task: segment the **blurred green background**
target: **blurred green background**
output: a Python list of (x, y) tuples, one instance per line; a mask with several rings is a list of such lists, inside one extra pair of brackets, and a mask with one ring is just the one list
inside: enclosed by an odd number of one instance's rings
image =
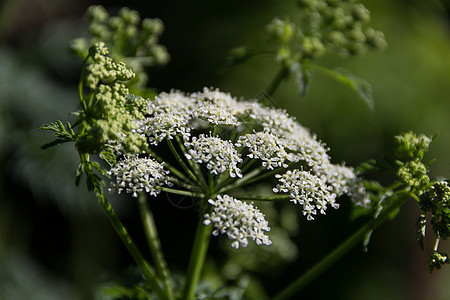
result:
[[(81, 61), (68, 51), (70, 39), (86, 34), (86, 24), (82, 17), (89, 4), (101, 4), (114, 14), (123, 5), (138, 10), (143, 17), (158, 17), (164, 21), (166, 28), (161, 41), (171, 54), (171, 62), (163, 68), (149, 70), (150, 86), (162, 92), (173, 88), (191, 92), (213, 85), (236, 96), (256, 97), (266, 88), (278, 69), (271, 56), (256, 58), (231, 69), (222, 69), (230, 48), (246, 45), (254, 49), (267, 49), (265, 26), (274, 17), (295, 19), (298, 14), (294, 0), (226, 1), (135, 1), (5, 0), (0, 6), (0, 299), (91, 299), (96, 286), (121, 274), (132, 262), (93, 197), (74, 184), (77, 163), (73, 145), (63, 145), (44, 151), (39, 147), (51, 139), (50, 134), (36, 130), (40, 125), (57, 119), (70, 120), (68, 113), (77, 107), (77, 80)], [(450, 42), (449, 1), (368, 0), (362, 2), (372, 13), (372, 27), (384, 31), (389, 46), (386, 51), (349, 59), (328, 55), (319, 62), (326, 67), (343, 67), (372, 83), (376, 109), (371, 112), (353, 91), (320, 74), (315, 74), (306, 97), (298, 99), (294, 82), (283, 82), (272, 99), (328, 144), (334, 162), (345, 161), (352, 166), (371, 158), (380, 160), (391, 152), (394, 134), (411, 130), (439, 136), (427, 157), (438, 159), (432, 167), (432, 176), (450, 177)], [(411, 201), (404, 206), (396, 219), (383, 225), (374, 235), (368, 254), (357, 248), (305, 290), (301, 299), (450, 299), (450, 266), (431, 275), (426, 272), (427, 251), (431, 251), (433, 241), (429, 239), (426, 251), (421, 251), (415, 240), (415, 222), (418, 215), (417, 205)], [(299, 215), (298, 259), (276, 272), (267, 271), (265, 285), (267, 291), (272, 294), (296, 274), (301, 273), (316, 262), (357, 227), (348, 222), (349, 206), (307, 223)], [(154, 209), (170, 265), (181, 271), (185, 268), (193, 233), (183, 229), (195, 223), (193, 211), (175, 210), (157, 198)], [(113, 199), (114, 206), (139, 243), (142, 237), (133, 199)], [(450, 251), (447, 241), (441, 247)], [(378, 178), (384, 183), (393, 178)], [(212, 251), (220, 252), (213, 242)]]

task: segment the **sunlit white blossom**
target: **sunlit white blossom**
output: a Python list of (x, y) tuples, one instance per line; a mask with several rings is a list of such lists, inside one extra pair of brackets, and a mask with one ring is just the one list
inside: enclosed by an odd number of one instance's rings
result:
[(149, 102), (145, 120), (136, 121), (136, 132), (146, 136), (150, 147), (158, 146), (162, 141), (178, 136), (182, 142), (177, 149), (185, 152), (183, 157), (202, 165), (214, 176), (228, 172), (231, 178), (243, 177), (258, 164), (249, 163), (242, 166), (244, 155), (249, 160), (259, 162), (259, 165), (268, 170), (279, 170), (279, 183), (273, 190), (278, 193), (285, 193), (290, 196), (291, 201), (301, 206), (303, 213), (308, 220), (313, 220), (316, 214), (325, 214), (328, 207), (339, 208), (336, 199), (343, 194), (351, 196), (354, 202), (360, 205), (367, 206), (371, 203), (366, 192), (354, 170), (344, 165), (332, 164), (325, 144), (284, 110), (265, 106), (256, 100), (238, 99), (217, 89), (204, 87), (203, 91), (189, 94), (173, 90), (169, 93), (162, 93)]
[(185, 142), (185, 146), (189, 149), (186, 155), (187, 159), (192, 159), (198, 163), (206, 164), (206, 167), (210, 170), (212, 174), (217, 175), (228, 170), (231, 177), (242, 177), (241, 171), (237, 166), (237, 164), (242, 162), (242, 159), (233, 145), (230, 141), (224, 140), (218, 137), (208, 136), (200, 133), (199, 137), (193, 137), (191, 142)]
[(186, 139), (190, 136), (190, 127), (186, 126), (189, 120), (184, 114), (180, 114), (171, 112), (156, 115), (141, 121), (137, 121), (137, 127), (136, 131), (145, 135), (148, 137), (149, 144), (157, 145), (163, 140), (167, 138), (172, 139), (175, 135), (180, 134)]
[(116, 178), (116, 182), (111, 182), (111, 186), (110, 190), (115, 190), (120, 194), (123, 190), (128, 193), (132, 193), (132, 197), (137, 197), (137, 193), (144, 191), (148, 193), (152, 196), (157, 196), (160, 192), (162, 186), (170, 186), (171, 184), (168, 180), (167, 176), (169, 172), (165, 170), (163, 164), (159, 163), (151, 158), (128, 157), (118, 162), (108, 173)]
[(210, 214), (205, 214), (204, 224), (208, 225), (212, 224), (214, 228), (212, 234), (216, 236), (220, 234), (225, 234), (232, 240), (231, 247), (238, 249), (240, 245), (245, 248), (248, 244), (248, 238), (253, 239), (257, 245), (265, 244), (266, 245), (271, 245), (271, 242), (268, 236), (264, 234), (264, 231), (270, 231), (268, 224), (263, 215), (257, 208), (252, 205), (241, 201), (227, 195), (218, 195), (216, 200), (210, 199), (209, 198), (208, 203), (215, 207)]
[(286, 144), (284, 140), (276, 135), (271, 133), (267, 131), (262, 131), (256, 132), (239, 137), (237, 145), (246, 147), (249, 152), (247, 156), (253, 159), (260, 159), (263, 166), (270, 170), (279, 167), (288, 167), (288, 164), (284, 161), (294, 161), (296, 157), (286, 151)]
[(336, 209), (340, 206), (336, 201), (336, 194), (331, 192), (329, 187), (323, 179), (306, 171), (296, 169), (294, 170), (288, 170), (285, 174), (281, 175), (277, 174), (276, 176), (279, 180), (281, 184), (279, 184), (272, 190), (276, 193), (282, 192), (289, 194), (293, 203), (301, 205), (303, 208), (303, 214), (306, 215), (308, 220), (312, 220), (315, 218), (312, 216), (317, 214), (317, 209), (322, 214), (324, 214), (328, 204), (329, 205)]

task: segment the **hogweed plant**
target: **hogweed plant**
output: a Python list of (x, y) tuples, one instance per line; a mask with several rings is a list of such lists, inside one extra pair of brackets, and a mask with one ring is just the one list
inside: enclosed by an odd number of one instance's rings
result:
[[(168, 56), (164, 47), (156, 44), (164, 26), (160, 20), (145, 19), (141, 21), (137, 12), (124, 8), (117, 17), (112, 17), (99, 5), (88, 10), (92, 39), (77, 39), (71, 46), (83, 59), (78, 91), (80, 108), (73, 123), (57, 121), (40, 128), (53, 131), (57, 138), (43, 148), (73, 141), (80, 160), (75, 183), (85, 176), (88, 190), (94, 193), (121, 239), (139, 268), (145, 282), (139, 291), (158, 299), (195, 299), (207, 297), (217, 299), (227, 297), (199, 286), (211, 236), (225, 235), (229, 240), (229, 248), (238, 251), (252, 243), (261, 247), (272, 247), (270, 222), (258, 206), (262, 203), (284, 202), (309, 222), (322, 217), (331, 209), (338, 209), (344, 194), (351, 198), (357, 212), (371, 217), (369, 221), (315, 266), (276, 295), (272, 299), (289, 299), (358, 243), (367, 247), (372, 232), (387, 219), (392, 218), (407, 199), (416, 199), (422, 212), (417, 223), (417, 236), (422, 248), (427, 222), (431, 224), (438, 241), (429, 259), (429, 272), (449, 262), (447, 254), (438, 251), (438, 243), (450, 236), (450, 188), (447, 181), (433, 181), (428, 175), (430, 163), (422, 162), (433, 138), (410, 132), (397, 136), (396, 162), (387, 168), (396, 173), (399, 180), (386, 188), (376, 181), (365, 180), (363, 175), (374, 170), (381, 171), (382, 165), (370, 160), (355, 169), (342, 163), (332, 163), (327, 146), (285, 110), (265, 105), (258, 99), (239, 99), (214, 87), (191, 93), (174, 90), (153, 95), (143, 87), (146, 79), (143, 66), (167, 63)], [(358, 54), (369, 48), (384, 48), (386, 44), (382, 33), (366, 26), (369, 20), (369, 12), (363, 5), (354, 1), (299, 1), (303, 13), (300, 25), (276, 19), (269, 24), (268, 31), (278, 50), (274, 55), (281, 66), (281, 71), (274, 79), (266, 94), (271, 96), (282, 80), (291, 75), (299, 76), (303, 95), (310, 67), (316, 57), (333, 50), (349, 55)], [(152, 213), (147, 202), (163, 194), (189, 197), (198, 212), (198, 223), (190, 259), (182, 285), (177, 285), (164, 257)], [(152, 266), (142, 254), (115, 213), (106, 196), (106, 191), (131, 195), (136, 198), (152, 259)], [(361, 87), (357, 78), (330, 71), (356, 89)], [(271, 190), (253, 188), (261, 184), (269, 185)]]

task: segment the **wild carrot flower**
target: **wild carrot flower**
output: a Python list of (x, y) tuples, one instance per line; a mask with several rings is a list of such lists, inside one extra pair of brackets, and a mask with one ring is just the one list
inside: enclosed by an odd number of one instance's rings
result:
[(272, 243), (267, 235), (264, 234), (264, 231), (270, 231), (268, 223), (261, 212), (251, 204), (246, 203), (231, 197), (228, 195), (218, 195), (216, 200), (211, 199), (207, 200), (210, 205), (214, 206), (213, 212), (204, 216), (204, 224), (208, 225), (212, 224), (214, 228), (212, 234), (216, 236), (220, 234), (225, 234), (232, 240), (231, 247), (237, 249), (240, 247), (238, 246), (247, 247), (249, 238), (254, 240), (258, 246), (262, 244), (269, 245)]
[(109, 171), (109, 175), (113, 175), (116, 179), (115, 183), (111, 183), (112, 187), (110, 190), (115, 190), (120, 194), (123, 190), (127, 193), (132, 193), (132, 197), (137, 197), (138, 192), (144, 191), (148, 193), (152, 196), (157, 196), (160, 192), (163, 185), (171, 185), (167, 176), (169, 172), (163, 168), (163, 164), (159, 163), (153, 159), (149, 158), (127, 157), (117, 164)]
[[(172, 182), (188, 190), (181, 193), (193, 193), (215, 207), (211, 212), (205, 214), (205, 225), (214, 225), (213, 235), (226, 234), (232, 241), (232, 247), (246, 246), (249, 238), (254, 239), (257, 244), (270, 244), (270, 240), (262, 232), (270, 230), (264, 216), (254, 205), (232, 198), (233, 191), (246, 185), (246, 181), (253, 176), (260, 177), (270, 183), (277, 179), (279, 183), (272, 190), (283, 198), (290, 197), (291, 202), (300, 206), (302, 214), (309, 220), (313, 220), (317, 214), (325, 214), (328, 207), (339, 208), (338, 197), (344, 194), (348, 194), (355, 198), (355, 202), (366, 204), (365, 192), (352, 168), (331, 163), (327, 147), (284, 110), (267, 107), (254, 100), (238, 100), (229, 94), (206, 87), (203, 91), (190, 94), (174, 91), (162, 93), (149, 102), (144, 118), (135, 121), (135, 132), (146, 138), (149, 149), (142, 149), (141, 153), (148, 153), (162, 161), (172, 153), (177, 164), (169, 167), (176, 179), (169, 181), (164, 165), (143, 154), (138, 158), (127, 158), (116, 165), (109, 173), (117, 178), (112, 188), (119, 192), (123, 190), (136, 196), (137, 192), (146, 191), (155, 196), (161, 191), (161, 187)], [(161, 149), (162, 145), (169, 146), (170, 152)], [(209, 195), (218, 195), (210, 200)]]

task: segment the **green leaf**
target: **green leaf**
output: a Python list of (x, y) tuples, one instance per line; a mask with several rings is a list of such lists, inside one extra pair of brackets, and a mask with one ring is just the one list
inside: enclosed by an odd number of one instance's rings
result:
[(117, 160), (113, 150), (109, 147), (100, 153), (100, 157), (112, 168), (115, 165)]
[(357, 173), (361, 174), (362, 173), (366, 173), (371, 171), (375, 171), (379, 170), (376, 160), (372, 159), (369, 160), (364, 162), (362, 162), (356, 169)]
[(345, 85), (346, 85), (358, 93), (359, 96), (364, 100), (371, 110), (374, 110), (374, 101), (372, 95), (372, 86), (365, 80), (361, 78), (356, 76), (349, 72), (343, 69), (335, 69), (334, 71), (336, 74), (336, 79)]
[(57, 121), (53, 123), (45, 124), (39, 127), (39, 129), (44, 130), (48, 130), (53, 131), (55, 136), (67, 139), (68, 141), (74, 139), (75, 134), (69, 122), (66, 123), (66, 127), (60, 120), (57, 120)]
[(225, 61), (225, 67), (232, 67), (243, 63), (247, 61), (251, 58), (255, 56), (256, 54), (251, 51), (246, 47), (237, 47), (232, 49), (231, 49), (228, 56)]
[(314, 67), (318, 70), (327, 75), (335, 79), (348, 87), (358, 93), (358, 94), (365, 102), (371, 110), (374, 110), (374, 102), (372, 94), (372, 86), (365, 80), (359, 77), (358, 77), (346, 70), (341, 68), (337, 68), (332, 70), (321, 66), (315, 65)]
[(80, 163), (77, 169), (76, 174), (75, 185), (78, 186), (82, 175), (83, 173), (83, 165)]
[(41, 149), (47, 149), (51, 147), (55, 146), (59, 144), (69, 142), (73, 140), (70, 139), (57, 139), (53, 141), (45, 144), (41, 146)]

